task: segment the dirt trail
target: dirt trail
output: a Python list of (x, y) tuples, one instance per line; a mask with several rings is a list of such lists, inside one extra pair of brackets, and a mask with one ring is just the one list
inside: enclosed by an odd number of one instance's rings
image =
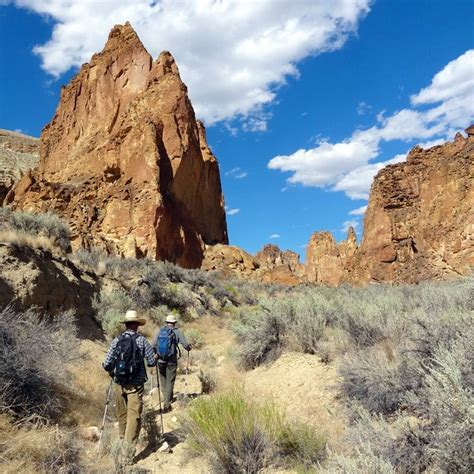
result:
[(275, 362), (245, 373), (238, 371), (229, 356), (235, 348), (235, 339), (223, 325), (219, 327), (210, 318), (193, 325), (204, 336), (204, 349), (191, 351), (189, 374), (185, 376), (186, 355), (181, 359), (175, 386), (176, 400), (173, 404), (173, 410), (163, 415), (164, 429), (164, 437), (171, 449), (170, 453), (160, 452), (160, 428), (161, 424), (155, 370), (151, 373), (151, 379), (146, 386), (144, 421), (142, 431), (144, 439), (136, 457), (136, 462), (129, 472), (169, 473), (198, 474), (212, 472), (208, 462), (202, 457), (191, 457), (188, 444), (180, 429), (179, 417), (186, 412), (186, 402), (201, 395), (201, 385), (198, 375), (201, 368), (214, 371), (218, 378), (218, 390), (226, 390), (237, 385), (242, 386), (249, 397), (259, 400), (271, 400), (283, 409), (290, 419), (298, 419), (316, 427), (326, 434), (333, 447), (337, 445), (346, 425), (343, 408), (337, 400), (337, 391), (335, 387), (339, 379), (335, 366), (322, 364), (315, 356), (297, 353), (285, 353)]

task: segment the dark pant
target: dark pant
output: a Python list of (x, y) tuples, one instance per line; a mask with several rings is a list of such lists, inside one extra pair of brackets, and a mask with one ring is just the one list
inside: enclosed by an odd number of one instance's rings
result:
[(159, 362), (158, 364), (160, 384), (164, 402), (163, 409), (169, 409), (171, 406), (171, 402), (173, 398), (173, 391), (176, 377), (177, 369), (177, 363), (165, 362)]

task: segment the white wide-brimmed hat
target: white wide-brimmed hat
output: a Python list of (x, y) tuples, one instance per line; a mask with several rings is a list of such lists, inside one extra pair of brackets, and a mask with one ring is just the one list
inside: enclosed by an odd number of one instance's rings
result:
[(168, 314), (165, 320), (168, 323), (177, 323), (177, 319), (176, 318), (173, 314), (169, 314), (169, 316)]
[(147, 321), (143, 318), (139, 318), (136, 311), (132, 310), (127, 310), (124, 320), (121, 321), (121, 323), (127, 323), (136, 322), (140, 325), (145, 325)]

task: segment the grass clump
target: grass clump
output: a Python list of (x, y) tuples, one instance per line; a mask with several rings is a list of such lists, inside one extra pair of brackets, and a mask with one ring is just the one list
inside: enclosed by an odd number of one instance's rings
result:
[(0, 472), (7, 474), (12, 474), (20, 472), (54, 473), (69, 474), (85, 472), (85, 467), (81, 459), (80, 452), (82, 447), (81, 442), (77, 435), (71, 431), (62, 430), (57, 427), (47, 426), (39, 423), (24, 425), (12, 424), (8, 418), (0, 418), (0, 445), (2, 453), (0, 457)]
[(325, 448), (325, 439), (308, 426), (290, 423), (273, 404), (267, 403), (259, 404), (246, 398), (241, 390), (198, 399), (189, 405), (189, 411), (183, 422), (184, 429), (189, 434), (192, 450), (208, 458), (215, 472), (238, 473), (256, 473), (263, 469), (280, 465), (293, 466), (297, 464), (309, 467), (322, 459)]
[(0, 230), (2, 239), (16, 245), (22, 245), (51, 251), (56, 249), (63, 253), (67, 253), (71, 252), (70, 236), (70, 230), (68, 225), (56, 215), (50, 212), (39, 214), (17, 211), (13, 212), (8, 208), (2, 208), (0, 211)]

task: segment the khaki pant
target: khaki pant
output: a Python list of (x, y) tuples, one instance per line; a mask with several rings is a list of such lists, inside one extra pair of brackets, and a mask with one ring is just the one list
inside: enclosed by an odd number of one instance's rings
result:
[(119, 437), (131, 445), (136, 444), (141, 426), (141, 416), (143, 405), (143, 401), (144, 385), (126, 385), (122, 386), (115, 383), (116, 411), (119, 427)]
[(166, 363), (159, 362), (158, 365), (160, 384), (164, 402), (163, 407), (164, 410), (168, 410), (171, 406), (171, 402), (173, 398), (173, 393), (177, 370), (177, 364), (168, 362)]

